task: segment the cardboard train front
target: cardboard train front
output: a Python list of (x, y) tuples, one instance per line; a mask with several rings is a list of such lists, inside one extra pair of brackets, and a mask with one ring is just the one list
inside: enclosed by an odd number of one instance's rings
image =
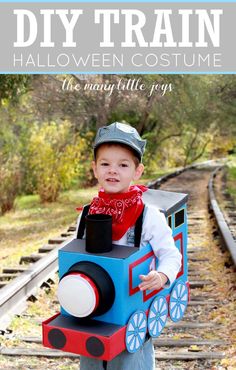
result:
[(155, 257), (150, 244), (140, 248), (113, 245), (111, 252), (97, 253), (89, 253), (85, 245), (85, 240), (79, 239), (72, 240), (59, 251), (59, 276), (58, 297), (61, 308), (60, 312), (43, 323), (43, 346), (108, 361), (112, 359), (126, 349), (132, 353), (136, 352), (144, 343), (147, 336), (158, 337), (164, 328), (168, 317), (175, 322), (179, 321), (183, 316), (189, 300), (189, 288), (187, 272), (187, 216), (186, 209), (187, 195), (183, 194), (158, 190), (148, 190), (143, 195), (144, 204), (152, 204), (165, 214), (168, 223), (172, 230), (176, 246), (182, 254), (182, 265), (175, 282), (169, 287), (158, 291), (154, 290), (141, 292), (138, 287), (140, 282), (139, 275), (148, 273), (154, 261), (157, 267), (159, 260)]

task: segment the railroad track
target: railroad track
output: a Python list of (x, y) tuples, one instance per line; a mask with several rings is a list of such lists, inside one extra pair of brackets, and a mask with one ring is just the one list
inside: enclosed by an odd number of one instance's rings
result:
[[(229, 275), (233, 279), (232, 267), (228, 267), (228, 272), (229, 291), (222, 293), (222, 283), (225, 276), (224, 267), (233, 265), (227, 253), (222, 250), (222, 240), (218, 237), (223, 231), (218, 232), (218, 227), (212, 216), (214, 209), (213, 205), (217, 204), (213, 189), (213, 180), (216, 175), (216, 165), (207, 164), (197, 168), (192, 167), (173, 176), (148, 184), (153, 188), (157, 187), (166, 190), (184, 192), (189, 193), (189, 276), (191, 292), (191, 300), (183, 320), (178, 323), (169, 322), (162, 335), (154, 341), (156, 362), (156, 369), (211, 369), (224, 358), (230, 356), (233, 345), (230, 335), (230, 329), (235, 323), (228, 320), (233, 320), (232, 303), (230, 299), (230, 291), (231, 287)], [(30, 256), (22, 257), (21, 262), (29, 262), (36, 261), (31, 268), (31, 273), (25, 271), (0, 290), (0, 312), (6, 312), (7, 307), (11, 310), (12, 303), (15, 307), (17, 302), (12, 301), (8, 292), (8, 305), (4, 303), (2, 297), (7, 297), (1, 292), (10, 291), (9, 286), (18, 284), (18, 288), (20, 292), (20, 281), (26, 280), (23, 290), (27, 292), (26, 296), (29, 297), (35, 294), (35, 288), (45, 283), (50, 285), (50, 280), (57, 269), (57, 250), (73, 236), (74, 226), (72, 226), (57, 239), (50, 240), (47, 246), (42, 247), (37, 253)], [(75, 360), (78, 356), (44, 348), (40, 346), (41, 337), (19, 337), (20, 344), (16, 347), (0, 347), (0, 354), (7, 356), (35, 356), (54, 359), (63, 357), (78, 364)], [(227, 321), (217, 319), (217, 313), (222, 312), (224, 316), (226, 311)], [(213, 264), (219, 265), (220, 272), (215, 273), (212, 267)], [(17, 274), (16, 270), (5, 269), (6, 274)], [(46, 272), (38, 273), (45, 260), (49, 262), (43, 266)], [(210, 208), (208, 204), (208, 186), (210, 193)], [(231, 238), (235, 244), (235, 241), (231, 230)], [(223, 241), (227, 246), (228, 237)], [(31, 281), (31, 287), (29, 287), (27, 280)], [(22, 263), (19, 267), (19, 273), (22, 268)], [(46, 252), (48, 257), (42, 258)], [(26, 343), (31, 343), (28, 349)], [(37, 319), (39, 323), (42, 319)]]

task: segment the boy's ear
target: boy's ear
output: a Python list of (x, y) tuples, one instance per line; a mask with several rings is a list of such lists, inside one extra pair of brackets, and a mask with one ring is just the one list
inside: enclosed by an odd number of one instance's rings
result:
[(136, 169), (134, 177), (133, 181), (134, 180), (138, 180), (142, 175), (144, 171), (144, 166), (141, 162)]
[(92, 161), (92, 167), (95, 178), (97, 179), (97, 176), (96, 165), (95, 161)]

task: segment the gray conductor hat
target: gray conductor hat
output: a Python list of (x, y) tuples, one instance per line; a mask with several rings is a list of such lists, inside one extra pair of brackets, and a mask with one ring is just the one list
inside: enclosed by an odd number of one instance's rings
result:
[(136, 129), (129, 125), (123, 123), (115, 122), (109, 125), (99, 128), (95, 139), (94, 146), (94, 150), (96, 150), (98, 146), (104, 143), (117, 143), (124, 144), (128, 146), (134, 150), (140, 159), (141, 159), (143, 155), (145, 150), (146, 140), (142, 139)]

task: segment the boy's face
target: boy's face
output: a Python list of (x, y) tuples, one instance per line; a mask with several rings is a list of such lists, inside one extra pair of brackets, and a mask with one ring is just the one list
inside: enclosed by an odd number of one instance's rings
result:
[(105, 144), (98, 148), (96, 162), (92, 163), (94, 174), (98, 181), (100, 186), (103, 188), (106, 193), (122, 193), (128, 191), (132, 181), (137, 180), (140, 178), (143, 172), (144, 168), (143, 164), (135, 165), (134, 156), (132, 152), (127, 148), (117, 145), (105, 145)]

